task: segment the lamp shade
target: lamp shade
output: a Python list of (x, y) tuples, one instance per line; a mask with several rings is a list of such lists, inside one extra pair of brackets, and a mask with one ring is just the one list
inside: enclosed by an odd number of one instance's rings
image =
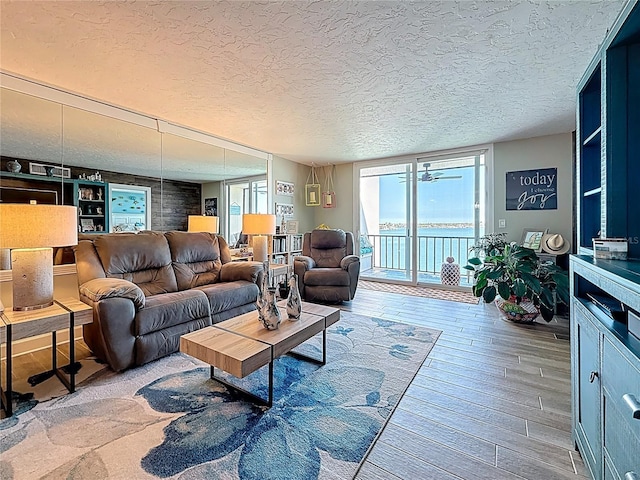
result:
[(77, 207), (73, 206), (17, 204), (0, 203), (0, 248), (26, 248), (59, 247), (74, 245), (78, 244), (77, 233)]
[(276, 228), (276, 216), (271, 214), (243, 214), (243, 220), (242, 233), (252, 235), (274, 235)]
[(214, 216), (194, 215), (188, 215), (188, 232), (197, 232), (218, 233), (218, 217)]

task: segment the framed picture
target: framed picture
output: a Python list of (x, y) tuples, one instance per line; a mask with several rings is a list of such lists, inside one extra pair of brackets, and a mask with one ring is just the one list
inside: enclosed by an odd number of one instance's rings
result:
[(295, 185), (292, 183), (281, 181), (276, 181), (276, 194), (280, 195), (289, 196), (293, 196), (294, 194)]
[(95, 231), (95, 227), (94, 224), (93, 219), (89, 219), (84, 218), (80, 219), (81, 227), (82, 232), (90, 232)]
[(506, 210), (557, 210), (557, 205), (558, 184), (557, 177), (557, 168), (534, 169), (533, 170), (506, 172)]
[(286, 234), (296, 234), (298, 233), (299, 223), (297, 220), (290, 220), (286, 222), (285, 231)]
[(217, 216), (217, 208), (218, 210), (217, 203), (217, 197), (212, 197), (214, 198), (205, 198), (204, 203), (204, 215), (207, 216)]
[(319, 206), (321, 202), (320, 184), (306, 184), (305, 187), (305, 202), (306, 206)]
[(286, 204), (276, 203), (275, 206), (275, 215), (280, 216), (290, 217), (294, 215), (294, 208), (293, 204)]
[(521, 245), (526, 248), (532, 249), (536, 252), (540, 252), (542, 247), (542, 238), (545, 233), (547, 233), (548, 229), (543, 230), (539, 229), (524, 229), (522, 236)]

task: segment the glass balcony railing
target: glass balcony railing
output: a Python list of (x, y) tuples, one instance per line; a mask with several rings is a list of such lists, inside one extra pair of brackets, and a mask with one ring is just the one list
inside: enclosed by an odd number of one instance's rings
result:
[[(412, 257), (412, 237), (403, 235), (367, 235), (371, 248), (361, 249), (361, 275), (365, 277), (396, 279), (411, 279)], [(448, 257), (454, 257), (454, 262), (460, 264), (461, 280), (461, 285), (471, 285), (473, 274), (463, 268), (470, 256), (469, 250), (476, 242), (475, 237), (461, 236), (428, 236), (420, 235), (416, 237), (417, 247), (417, 270), (419, 282), (440, 283), (440, 277), (441, 267)]]

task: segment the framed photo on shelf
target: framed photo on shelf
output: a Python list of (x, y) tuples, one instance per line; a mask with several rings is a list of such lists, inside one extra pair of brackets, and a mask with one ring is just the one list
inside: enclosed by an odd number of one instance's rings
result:
[(95, 231), (95, 227), (94, 224), (93, 219), (89, 219), (83, 218), (80, 221), (81, 227), (83, 232)]
[(295, 220), (290, 220), (286, 222), (285, 231), (284, 233), (289, 234), (296, 234), (298, 233), (299, 225), (299, 221)]
[(548, 229), (540, 230), (542, 229), (524, 229), (522, 234), (521, 245), (526, 248), (532, 249), (536, 252), (540, 252), (542, 248), (542, 238), (544, 234), (548, 232)]
[(296, 184), (282, 181), (276, 181), (276, 194), (281, 195), (288, 196), (292, 196), (294, 195), (295, 185)]

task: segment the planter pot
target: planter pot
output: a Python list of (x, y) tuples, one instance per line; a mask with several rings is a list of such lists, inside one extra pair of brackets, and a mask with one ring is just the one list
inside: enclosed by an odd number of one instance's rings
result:
[(505, 300), (499, 296), (495, 299), (495, 303), (503, 318), (518, 323), (533, 323), (539, 314), (537, 307), (530, 300), (523, 299), (520, 304), (515, 303), (515, 298), (513, 302)]

